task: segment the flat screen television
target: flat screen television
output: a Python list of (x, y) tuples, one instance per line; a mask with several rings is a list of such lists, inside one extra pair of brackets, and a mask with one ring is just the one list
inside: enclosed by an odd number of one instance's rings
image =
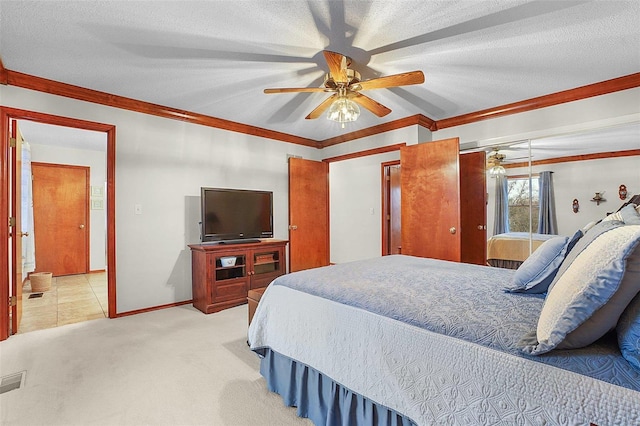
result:
[(201, 236), (202, 242), (220, 241), (242, 241), (273, 237), (273, 193), (269, 191), (248, 190), (217, 188), (201, 187)]

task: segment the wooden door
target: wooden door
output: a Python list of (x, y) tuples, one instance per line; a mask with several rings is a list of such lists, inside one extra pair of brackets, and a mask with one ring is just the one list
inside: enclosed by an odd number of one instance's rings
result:
[(382, 255), (401, 254), (401, 201), (400, 164), (398, 160), (393, 162), (383, 163), (383, 198), (383, 204), (382, 208), (383, 216), (382, 232), (383, 236), (383, 250)]
[(461, 262), (485, 265), (486, 261), (487, 240), (486, 233), (486, 153), (482, 151), (473, 153), (460, 154), (460, 192), (461, 212), (460, 216), (461, 226)]
[(11, 316), (11, 331), (13, 335), (18, 332), (22, 314), (23, 265), (22, 250), (22, 239), (23, 235), (22, 231), (21, 208), (22, 204), (21, 200), (22, 146), (23, 140), (16, 120), (11, 120), (11, 137), (15, 142), (15, 147), (11, 148), (11, 173), (10, 177), (11, 181), (11, 200), (10, 215), (15, 219), (11, 231), (11, 257), (12, 261), (11, 276), (11, 293), (16, 303), (12, 303)]
[(329, 265), (329, 167), (328, 163), (295, 158), (289, 158), (289, 272)]
[(89, 167), (41, 163), (32, 163), (36, 270), (40, 272), (51, 272), (56, 276), (86, 273), (89, 271), (89, 213), (88, 209), (89, 191)]
[(401, 188), (402, 254), (454, 261), (461, 261), (460, 218), (459, 142), (457, 138), (401, 147)]

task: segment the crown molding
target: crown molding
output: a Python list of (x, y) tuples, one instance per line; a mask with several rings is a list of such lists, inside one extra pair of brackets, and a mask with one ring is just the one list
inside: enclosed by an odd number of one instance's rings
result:
[(227, 120), (188, 111), (176, 109), (94, 90), (42, 78), (6, 69), (0, 60), (0, 83), (108, 106), (206, 126), (239, 133), (321, 149), (330, 146), (414, 125), (419, 125), (429, 130), (434, 131), (498, 117), (515, 114), (638, 87), (640, 87), (640, 72), (568, 90), (445, 119), (435, 120), (421, 114), (410, 116), (323, 140), (316, 140)]
[(317, 141), (281, 132), (274, 131), (245, 124), (178, 109), (163, 106), (81, 87), (42, 78), (5, 69), (7, 76), (7, 84), (14, 86), (108, 106), (187, 122), (255, 136), (317, 148), (320, 147)]
[(0, 84), (5, 85), (9, 84), (8, 83), (8, 70), (5, 68), (1, 58), (0, 59)]
[[(610, 152), (605, 152), (589, 154), (585, 154), (553, 158), (541, 160), (532, 161), (530, 165), (534, 166), (561, 163), (570, 162), (611, 158), (633, 156), (640, 156), (640, 149), (633, 149), (635, 150), (630, 150)], [(518, 163), (514, 163), (504, 164), (503, 167), (507, 169), (523, 167), (528, 167), (529, 163), (527, 162), (520, 162)]]
[(420, 114), (411, 116), (384, 123), (374, 126), (362, 129), (320, 141), (320, 146), (323, 148), (334, 145), (382, 133), (389, 131), (420, 124)]
[(436, 124), (438, 130), (503, 116), (520, 113), (570, 102), (633, 88), (640, 87), (640, 73), (636, 73), (559, 92), (500, 106), (471, 113), (449, 118), (438, 120)]

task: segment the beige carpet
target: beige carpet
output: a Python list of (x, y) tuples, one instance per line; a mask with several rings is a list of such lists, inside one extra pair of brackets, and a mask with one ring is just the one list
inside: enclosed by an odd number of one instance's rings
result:
[(26, 370), (26, 379), (23, 387), (0, 395), (0, 425), (279, 425), (312, 425), (309, 420), (298, 418), (293, 408), (284, 407), (281, 397), (267, 391), (264, 380), (260, 377), (258, 357), (246, 346), (247, 305), (206, 316), (189, 305), (115, 319), (101, 319), (13, 336), (0, 343), (0, 376), (4, 377)]

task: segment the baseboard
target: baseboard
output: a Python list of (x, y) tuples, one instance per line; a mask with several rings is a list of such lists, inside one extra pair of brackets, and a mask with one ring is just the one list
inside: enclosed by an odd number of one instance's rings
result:
[(130, 311), (119, 313), (116, 314), (116, 318), (134, 315), (163, 309), (180, 306), (193, 303), (191, 299), (186, 301), (178, 302), (152, 307), (141, 309)]

